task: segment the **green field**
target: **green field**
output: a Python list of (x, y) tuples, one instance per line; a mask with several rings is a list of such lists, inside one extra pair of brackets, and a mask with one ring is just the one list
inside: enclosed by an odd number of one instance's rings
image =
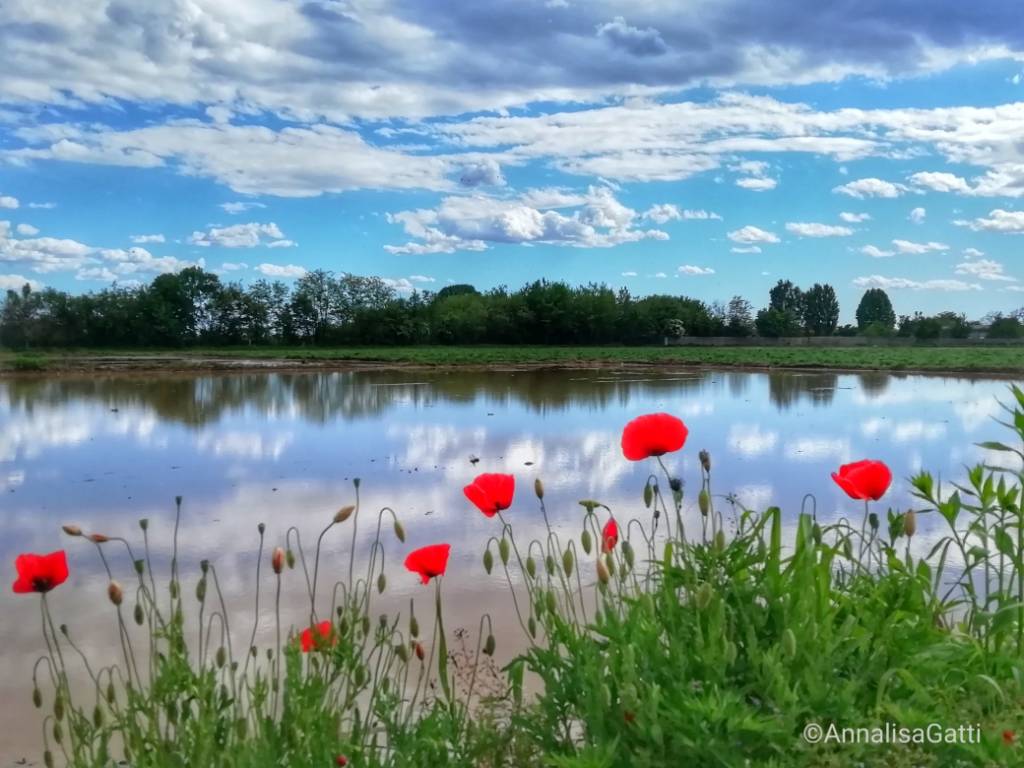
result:
[(328, 364), (336, 362), (403, 364), (430, 366), (498, 366), (626, 364), (736, 366), (790, 368), (871, 369), (917, 371), (963, 371), (1016, 373), (1024, 371), (1024, 347), (870, 347), (848, 348), (747, 347), (673, 347), (425, 346), (417, 347), (366, 347), (326, 348), (276, 347), (244, 348), (201, 348), (182, 350), (72, 350), (31, 353), (0, 352), (0, 369), (28, 371), (53, 370), (89, 370), (93, 368), (217, 368), (220, 361), (252, 360)]

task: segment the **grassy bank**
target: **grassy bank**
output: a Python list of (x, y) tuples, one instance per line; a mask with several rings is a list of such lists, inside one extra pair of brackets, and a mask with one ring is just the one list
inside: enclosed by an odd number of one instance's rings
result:
[(81, 371), (121, 369), (152, 370), (231, 369), (250, 361), (281, 367), (359, 365), (473, 366), (477, 367), (510, 366), (670, 365), (740, 366), (774, 368), (820, 368), (911, 371), (1002, 373), (1010, 374), (1024, 372), (1024, 347), (882, 347), (854, 348), (710, 347), (419, 346), (415, 347), (352, 347), (344, 348), (260, 347), (202, 348), (182, 350), (68, 350), (33, 353), (0, 352), (0, 371)]

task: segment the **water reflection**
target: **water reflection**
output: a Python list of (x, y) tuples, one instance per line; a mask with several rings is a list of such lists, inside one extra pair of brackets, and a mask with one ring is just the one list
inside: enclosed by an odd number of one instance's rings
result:
[[(955, 481), (964, 464), (991, 457), (973, 444), (1004, 437), (993, 420), (1005, 382), (959, 378), (862, 374), (695, 371), (642, 375), (635, 370), (472, 373), (385, 372), (16, 379), (0, 381), (0, 501), (5, 524), (0, 560), (9, 565), (18, 551), (49, 551), (70, 543), (59, 536), (59, 524), (74, 521), (93, 531), (132, 534), (138, 517), (150, 517), (153, 531), (168, 531), (176, 493), (187, 498), (181, 537), (192, 568), (201, 556), (218, 561), (229, 601), (244, 609), (248, 604), (256, 522), (266, 521), (268, 541), (276, 544), (289, 524), (311, 533), (353, 496), (352, 478), (360, 477), (366, 510), (392, 505), (405, 522), (410, 541), (402, 549), (389, 543), (389, 594), (399, 603), (416, 593), (416, 582), (399, 567), (405, 548), (445, 540), (454, 546), (448, 585), (465, 614), (505, 597), (501, 581), (482, 574), (478, 558), (493, 523), (470, 510), (460, 490), (479, 471), (515, 472), (522, 490), (510, 515), (524, 540), (543, 525), (528, 489), (534, 477), (544, 477), (552, 522), (568, 534), (579, 528), (579, 498), (598, 498), (626, 518), (637, 512), (648, 467), (624, 461), (618, 447), (621, 426), (636, 414), (662, 409), (682, 416), (691, 428), (688, 447), (668, 462), (686, 481), (696, 481), (696, 450), (707, 448), (714, 458), (716, 491), (757, 509), (778, 503), (792, 526), (804, 494), (815, 494), (819, 517), (860, 514), (828, 478), (839, 463), (868, 456), (890, 462), (896, 481), (886, 502), (897, 508), (911, 503), (906, 478), (922, 466)], [(2, 591), (0, 694), (20, 703), (17, 723), (34, 724), (24, 672), (38, 652), (37, 606)], [(89, 548), (68, 546), (73, 578), (54, 599), (69, 623), (87, 632), (103, 599), (99, 566)], [(922, 519), (918, 537), (925, 548), (937, 533), (937, 521)], [(19, 728), (0, 730), (0, 759), (15, 741)], [(344, 556), (346, 541), (331, 539), (327, 551), (332, 563)], [(154, 536), (155, 557), (164, 557), (167, 537)], [(102, 632), (92, 642), (102, 650)]]

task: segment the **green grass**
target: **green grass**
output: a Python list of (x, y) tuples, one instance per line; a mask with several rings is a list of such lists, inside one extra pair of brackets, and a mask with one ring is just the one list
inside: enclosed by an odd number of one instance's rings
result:
[[(1024, 346), (992, 347), (882, 347), (838, 348), (747, 347), (590, 347), (527, 346), (423, 346), (419, 347), (264, 347), (202, 348), (175, 350), (83, 350), (48, 352), (55, 367), (89, 368), (91, 360), (103, 356), (146, 357), (187, 357), (272, 360), (283, 362), (293, 360), (309, 363), (353, 362), (447, 366), (555, 365), (628, 364), (733, 366), (796, 368), (875, 369), (899, 371), (968, 371), (1018, 373), (1024, 371)], [(14, 355), (0, 352), (0, 367), (11, 368)]]
[[(41, 606), (47, 643), (34, 673), (33, 699), (43, 714), (48, 768), (57, 762), (80, 768), (108, 768), (122, 758), (134, 768), (328, 766), (342, 753), (353, 768), (665, 768), (681, 765), (757, 768), (902, 768), (1021, 765), (1023, 744), (1013, 743), (1024, 727), (1024, 473), (978, 464), (956, 488), (941, 488), (928, 472), (912, 478), (915, 511), (885, 511), (883, 503), (849, 502), (836, 523), (819, 522), (813, 513), (793, 510), (785, 525), (782, 510), (747, 511), (712, 487), (712, 458), (701, 454), (699, 476), (692, 478), (701, 517), (683, 530), (684, 486), (671, 474), (681, 458), (671, 455), (653, 462), (632, 513), (616, 510), (620, 535), (608, 548), (599, 544), (612, 511), (598, 501), (580, 501), (578, 523), (567, 530), (550, 529), (542, 484), (520, 489), (514, 505), (491, 519), (494, 534), (471, 552), (482, 570), (506, 580), (511, 594), (491, 607), (518, 617), (521, 651), (501, 670), (490, 659), (495, 643), (487, 614), (450, 648), (445, 644), (443, 575), (414, 591), (409, 611), (379, 615), (374, 599), (388, 588), (382, 565), (408, 553), (405, 530), (389, 507), (375, 514), (356, 505), (342, 508), (305, 550), (294, 533), (259, 527), (265, 597), (251, 617), (227, 609), (218, 583), (239, 577), (205, 561), (197, 572), (180, 573), (173, 559), (169, 582), (157, 583), (149, 560), (148, 523), (140, 521), (144, 543), (64, 529), (111, 564), (108, 612), (120, 632), (123, 662), (94, 671), (95, 692), (73, 698), (65, 665), (81, 664), (73, 628), (59, 627), (61, 594), (48, 595)], [(808, 723), (854, 729), (906, 728), (911, 741), (897, 745), (810, 743), (800, 737)], [(986, 443), (987, 449), (1024, 459), (1024, 392), (1013, 386), (1009, 414), (1015, 444)], [(915, 741), (934, 724), (944, 729), (978, 725), (979, 737), (965, 743)], [(302, 654), (290, 629), (323, 620), (326, 640)], [(943, 531), (925, 546), (915, 538), (918, 516), (934, 516)], [(306, 605), (281, 604), (280, 579), (306, 586)], [(278, 641), (269, 647), (250, 647), (261, 617), (276, 625)], [(354, 527), (361, 514), (378, 533), (368, 550), (356, 549)], [(533, 541), (513, 533), (524, 514), (545, 523)], [(324, 537), (352, 544), (351, 554), (320, 556)], [(542, 683), (532, 697), (523, 684), (528, 678)], [(154, 648), (149, 665), (134, 649)]]

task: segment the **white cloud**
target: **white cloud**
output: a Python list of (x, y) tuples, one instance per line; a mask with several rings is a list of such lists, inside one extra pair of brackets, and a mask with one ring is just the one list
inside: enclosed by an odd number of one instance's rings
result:
[(774, 451), (777, 445), (779, 437), (778, 433), (773, 431), (763, 431), (758, 424), (733, 424), (729, 430), (727, 443), (731, 451), (748, 458), (756, 457)]
[(26, 223), (17, 224), (16, 231), (19, 235), (28, 236), (34, 236), (39, 234), (39, 229)]
[(279, 239), (266, 243), (266, 247), (271, 248), (282, 248), (297, 247), (297, 242), (287, 239)]
[(37, 203), (33, 202), (28, 204), (28, 207), (32, 209), (53, 209), (57, 207), (55, 203), (49, 202)]
[(1013, 234), (1019, 234), (1024, 233), (1024, 211), (1009, 211), (1001, 209), (997, 209), (990, 211), (988, 218), (980, 217), (969, 221), (959, 220), (953, 222), (960, 226), (966, 226), (975, 231), (989, 231)]
[(876, 178), (863, 178), (834, 188), (833, 192), (860, 199), (869, 197), (892, 198), (898, 197), (904, 193), (905, 189), (902, 185), (896, 184)]
[(972, 190), (968, 182), (963, 178), (947, 172), (919, 172), (910, 176), (909, 181), (915, 186), (938, 192), (951, 192), (965, 194), (969, 194)]
[(993, 281), (1015, 282), (1016, 279), (1004, 273), (1004, 265), (997, 261), (989, 259), (979, 259), (964, 262), (957, 265), (955, 270), (956, 274), (972, 276), (982, 280)]
[(870, 244), (862, 247), (860, 250), (862, 253), (873, 258), (885, 258), (895, 255), (895, 251), (884, 250), (874, 245)]
[(500, 165), (495, 159), (485, 157), (476, 161), (470, 162), (457, 169), (459, 184), (465, 187), (492, 186), (502, 186), (506, 184)]
[(735, 185), (748, 190), (757, 191), (767, 191), (775, 188), (778, 184), (777, 180), (770, 178), (748, 177), (735, 180)]
[(226, 272), (240, 271), (248, 269), (248, 264), (244, 262), (223, 262), (220, 267), (221, 271)]
[(434, 277), (423, 275), (410, 275), (408, 279), (412, 282), (417, 283), (433, 283), (437, 281)]
[(849, 236), (853, 234), (853, 230), (847, 227), (819, 223), (797, 222), (790, 222), (785, 225), (786, 230), (801, 237), (809, 237), (813, 238)]
[(871, 219), (870, 215), (866, 213), (841, 212), (838, 218), (847, 223), (860, 223)]
[(643, 219), (651, 220), (659, 224), (663, 224), (675, 220), (721, 220), (721, 216), (716, 213), (703, 210), (680, 209), (675, 204), (656, 204), (642, 214)]
[[(387, 221), (401, 225), (413, 240), (401, 246), (384, 246), (389, 253), (450, 253), (461, 250), (481, 251), (493, 243), (517, 244), (540, 243), (580, 247), (606, 247), (648, 239), (667, 240), (669, 235), (659, 230), (645, 230), (634, 227), (639, 214), (618, 201), (608, 187), (590, 187), (586, 194), (568, 200), (561, 194), (545, 209), (526, 204), (523, 198), (499, 198), (485, 195), (451, 196), (444, 198), (437, 208), (403, 211), (388, 215)], [(554, 202), (559, 208), (576, 207), (569, 215), (554, 209)], [(540, 196), (535, 193), (531, 196), (536, 201)]]
[(734, 242), (746, 245), (758, 243), (776, 243), (780, 242), (778, 236), (771, 232), (763, 230), (753, 225), (747, 225), (739, 229), (727, 233), (727, 237)]
[(256, 202), (237, 201), (224, 203), (219, 206), (226, 212), (233, 215), (242, 213), (254, 209), (261, 208), (266, 208), (266, 205)]
[(939, 252), (948, 250), (949, 246), (943, 243), (931, 241), (924, 243), (919, 243), (895, 238), (892, 242), (898, 252), (905, 254), (922, 254), (930, 252)]
[(964, 256), (968, 259), (975, 258), (979, 258), (985, 255), (985, 253), (977, 248), (969, 247), (963, 250)]
[(695, 265), (683, 265), (677, 268), (678, 273), (686, 275), (710, 275), (715, 274), (715, 269), (708, 267), (703, 267)]
[(621, 276), (626, 277), (637, 277), (638, 273), (635, 271), (626, 271), (621, 273)]
[(10, 196), (0, 196), (0, 208), (9, 209), (17, 209), (19, 206), (19, 202), (17, 198)]
[(926, 209), (922, 207), (914, 207), (908, 215), (908, 219), (915, 224), (919, 224), (924, 222), (926, 217)]
[(763, 251), (759, 246), (754, 245), (750, 246), (738, 246), (730, 248), (730, 252), (740, 254), (759, 254)]
[(263, 275), (270, 277), (290, 279), (297, 278), (304, 276), (307, 271), (304, 267), (297, 265), (280, 265), (268, 263), (262, 263), (255, 268)]
[(967, 283), (962, 281), (949, 279), (937, 279), (922, 281), (918, 281), (907, 278), (892, 278), (879, 275), (854, 278), (853, 284), (860, 288), (881, 288), (885, 290), (900, 290), (953, 292), (978, 291), (982, 290), (981, 286), (975, 283)]
[(20, 291), (26, 283), (35, 291), (41, 290), (43, 286), (40, 282), (23, 276), (18, 274), (0, 274), (0, 291), (13, 290)]
[[(214, 246), (228, 248), (250, 248), (262, 245), (271, 245), (263, 239), (268, 237), (273, 241), (281, 241), (285, 236), (274, 222), (265, 224), (250, 222), (250, 223), (233, 225), (225, 227), (212, 227), (206, 232), (194, 231), (187, 241), (191, 244), (204, 247)], [(291, 245), (292, 241), (283, 241)]]
[(132, 235), (130, 238), (132, 242), (138, 244), (161, 243), (166, 242), (164, 234), (149, 234), (147, 235)]

